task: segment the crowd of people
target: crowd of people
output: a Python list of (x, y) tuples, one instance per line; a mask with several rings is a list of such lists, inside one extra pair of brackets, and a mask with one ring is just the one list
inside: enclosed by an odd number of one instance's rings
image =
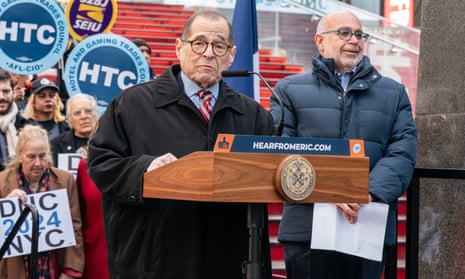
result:
[[(316, 29), (315, 41), (319, 54), (314, 56), (312, 72), (286, 77), (277, 83), (269, 111), (225, 83), (221, 74), (233, 63), (236, 52), (231, 24), (226, 17), (214, 10), (203, 10), (192, 15), (185, 24), (182, 35), (174, 44), (179, 64), (171, 66), (161, 75), (146, 82), (129, 87), (113, 99), (99, 119), (95, 98), (83, 93), (69, 96), (50, 78), (18, 75), (0, 69), (0, 198), (18, 198), (25, 203), (29, 194), (62, 189), (67, 190), (76, 242), (75, 246), (39, 253), (37, 264), (38, 278), (183, 278), (187, 279), (244, 278), (249, 254), (250, 235), (247, 229), (247, 204), (148, 199), (143, 197), (144, 173), (168, 164), (192, 152), (213, 150), (217, 135), (221, 133), (259, 135), (274, 135), (283, 107), (285, 111), (283, 137), (354, 138), (366, 140), (365, 151), (370, 160), (369, 200), (389, 204), (389, 210), (385, 246), (394, 245), (396, 199), (405, 191), (413, 171), (416, 158), (416, 130), (409, 101), (404, 86), (381, 75), (362, 52), (367, 37), (357, 16), (347, 10), (324, 15)], [(278, 237), (284, 246), (287, 278), (380, 278), (385, 261), (377, 262), (335, 252), (310, 249), (313, 204), (298, 205), (286, 202)], [(26, 278), (30, 259), (27, 255), (0, 260), (0, 278)], [(266, 229), (261, 234), (258, 257), (260, 278), (271, 278), (270, 245)], [(69, 171), (58, 168), (61, 153), (76, 153), (81, 155), (75, 178)], [(342, 203), (337, 205), (342, 216), (350, 223), (356, 223), (361, 204)], [(137, 39), (134, 41), (149, 62), (151, 50), (147, 42)], [(261, 224), (267, 229), (268, 221), (266, 205), (259, 203)], [(279, 105), (276, 96), (280, 97), (284, 106)]]
[[(19, 198), (23, 203), (27, 202), (27, 195), (62, 189), (67, 189), (72, 223), (76, 244), (70, 247), (39, 253), (37, 260), (37, 278), (109, 278), (106, 262), (106, 253), (103, 228), (103, 219), (101, 215), (101, 204), (95, 184), (84, 180), (87, 174), (87, 169), (80, 166), (86, 162), (88, 141), (97, 124), (97, 107), (95, 99), (87, 94), (76, 94), (67, 100), (65, 109), (59, 93), (59, 89), (55, 82), (43, 77), (32, 80), (28, 76), (13, 74), (0, 68), (0, 133), (1, 173), (0, 198)], [(0, 260), (0, 278), (29, 278), (27, 266), (30, 265), (28, 256), (17, 256)], [(61, 169), (57, 167), (57, 156), (62, 153), (79, 153), (82, 157), (76, 179), (69, 169)], [(88, 212), (88, 207), (93, 208), (92, 212)]]
[[(10, 72), (0, 68), (0, 168), (3, 184), (0, 185), (0, 198), (18, 197), (22, 202), (27, 203), (27, 195), (58, 189), (67, 189), (76, 243), (73, 247), (40, 253), (37, 262), (37, 278), (52, 279), (78, 278), (97, 279), (110, 278), (107, 266), (106, 246), (103, 222), (101, 193), (88, 175), (87, 160), (87, 148), (90, 137), (96, 128), (98, 120), (98, 109), (96, 99), (89, 94), (81, 93), (69, 96), (64, 83), (64, 68), (67, 57), (75, 45), (73, 39), (69, 37), (66, 51), (54, 67), (33, 75), (26, 75)], [(29, 257), (20, 256), (0, 260), (0, 278), (28, 278)], [(66, 165), (60, 169), (59, 159), (61, 154), (78, 154), (81, 158), (77, 166)], [(140, 50), (149, 65), (151, 50), (149, 44), (139, 38), (132, 41)], [(155, 73), (150, 69), (151, 79), (155, 79)]]

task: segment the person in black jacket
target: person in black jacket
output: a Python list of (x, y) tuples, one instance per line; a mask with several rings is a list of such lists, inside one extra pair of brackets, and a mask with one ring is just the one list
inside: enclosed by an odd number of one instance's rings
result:
[(79, 93), (69, 98), (67, 103), (66, 116), (67, 120), (71, 126), (71, 130), (66, 131), (55, 138), (51, 141), (51, 146), (55, 164), (58, 164), (58, 154), (63, 153), (80, 153), (83, 155), (87, 155), (87, 146), (90, 136), (94, 130), (98, 120), (97, 109), (97, 104), (95, 98), (89, 94)]
[(63, 103), (58, 93), (59, 89), (55, 83), (46, 78), (42, 78), (32, 81), (31, 93), (23, 113), (23, 120), (20, 126), (22, 127), (27, 124), (38, 125), (48, 131), (48, 137), (50, 141), (62, 133), (70, 129), (68, 124), (65, 120), (65, 117), (62, 112), (63, 108)]
[[(235, 91), (223, 82), (221, 73), (229, 67), (233, 61), (236, 51), (234, 44), (231, 25), (224, 16), (215, 11), (209, 10), (194, 14), (186, 23), (182, 38), (176, 40), (176, 52), (181, 65), (174, 65), (154, 80), (132, 86), (113, 99), (100, 119), (96, 134), (90, 139), (88, 158), (90, 176), (102, 193), (105, 231), (108, 248), (108, 259), (111, 278), (139, 278), (234, 279), (243, 277), (242, 267), (248, 258), (249, 237), (247, 227), (247, 205), (240, 203), (215, 203), (143, 198), (143, 183), (144, 173), (172, 162), (195, 151), (212, 151), (218, 133), (261, 135), (272, 135), (275, 130), (271, 114), (254, 100)], [(261, 204), (264, 213), (260, 216), (264, 229), (261, 243), (260, 264), (261, 278), (271, 278), (271, 265), (267, 227), (266, 205)], [(211, 91), (204, 104), (199, 91)]]

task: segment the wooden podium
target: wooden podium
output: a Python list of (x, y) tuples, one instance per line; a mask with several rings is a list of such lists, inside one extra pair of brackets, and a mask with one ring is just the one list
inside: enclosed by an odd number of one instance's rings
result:
[[(265, 214), (262, 208), (254, 203), (273, 203), (282, 202), (289, 199), (276, 187), (276, 179), (282, 170), (282, 162), (291, 156), (287, 154), (253, 153), (241, 152), (211, 152), (201, 151), (192, 153), (169, 164), (148, 172), (144, 176), (143, 198), (153, 198), (211, 202), (235, 202), (248, 203), (248, 209), (247, 226), (249, 230), (249, 258), (246, 265), (246, 279), (261, 279), (260, 246), (260, 238), (269, 236), (262, 235), (262, 228), (261, 217)], [(299, 155), (311, 164), (313, 175), (312, 179), (313, 187), (309, 195), (297, 202), (305, 203), (322, 202), (336, 203), (340, 202), (355, 203), (368, 203), (369, 159), (365, 157), (309, 155)]]
[[(287, 200), (277, 191), (274, 178), (279, 165), (289, 154), (241, 153), (229, 153), (198, 151), (190, 154), (174, 162), (146, 173), (144, 177), (143, 197), (148, 198), (217, 202), (277, 203)], [(308, 155), (301, 155), (313, 165), (315, 172), (315, 186), (309, 198), (296, 202), (305, 203), (321, 202), (336, 203), (342, 202), (353, 203), (368, 203), (369, 167), (369, 159), (365, 157)]]

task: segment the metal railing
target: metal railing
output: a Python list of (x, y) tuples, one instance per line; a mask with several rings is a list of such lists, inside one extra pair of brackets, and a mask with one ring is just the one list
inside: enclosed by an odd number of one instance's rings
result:
[(418, 279), (418, 268), (419, 260), (418, 262), (419, 242), (419, 215), (420, 185), (421, 187), (420, 178), (447, 179), (465, 179), (465, 169), (450, 169), (428, 168), (416, 168), (409, 188), (407, 192), (407, 224), (406, 247), (406, 279)]
[[(419, 247), (419, 220), (420, 198), (420, 178), (445, 179), (465, 179), (465, 169), (451, 169), (429, 168), (416, 168), (413, 175), (411, 182), (407, 191), (407, 205), (406, 228), (406, 249), (405, 274), (407, 279), (418, 279), (418, 267), (419, 263), (418, 259)], [(396, 279), (398, 270), (397, 261), (397, 245), (387, 252), (387, 257), (385, 265), (385, 269), (384, 278), (389, 279)]]
[(5, 241), (0, 249), (0, 259), (2, 259), (4, 255), (20, 228), (23, 223), (26, 219), (28, 214), (31, 213), (32, 217), (32, 224), (31, 247), (31, 253), (29, 257), (29, 278), (37, 278), (37, 268), (38, 247), (39, 215), (36, 207), (32, 204), (24, 204), (25, 207), (22, 212), (15, 224), (12, 230), (7, 237)]
[[(355, 6), (340, 1), (332, 0), (282, 0), (282, 2), (299, 7), (302, 10), (311, 12), (320, 17), (328, 13), (340, 10), (350, 10), (359, 16), (363, 23), (363, 26), (370, 32), (370, 38), (374, 38), (385, 43), (406, 51), (415, 55), (419, 56), (419, 40), (415, 40), (411, 42), (405, 40), (405, 34), (410, 34), (413, 36), (420, 37), (420, 30), (416, 28), (407, 27), (379, 15)], [(396, 30), (396, 32), (391, 32), (392, 30)], [(404, 34), (401, 36), (398, 34)]]

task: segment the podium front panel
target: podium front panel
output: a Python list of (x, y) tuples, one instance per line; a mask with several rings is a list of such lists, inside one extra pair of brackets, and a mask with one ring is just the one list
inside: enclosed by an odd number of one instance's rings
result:
[[(155, 198), (200, 201), (225, 202), (270, 203), (281, 202), (285, 200), (276, 189), (274, 177), (280, 162), (286, 158), (287, 154), (235, 153), (207, 152), (203, 151), (190, 154), (174, 162), (144, 174), (144, 186), (143, 197), (148, 198)], [(303, 155), (313, 166), (315, 170), (315, 184), (314, 189), (310, 196), (298, 203), (328, 202), (333, 203), (345, 202), (360, 203), (368, 203), (369, 165), (369, 159), (366, 157)]]

